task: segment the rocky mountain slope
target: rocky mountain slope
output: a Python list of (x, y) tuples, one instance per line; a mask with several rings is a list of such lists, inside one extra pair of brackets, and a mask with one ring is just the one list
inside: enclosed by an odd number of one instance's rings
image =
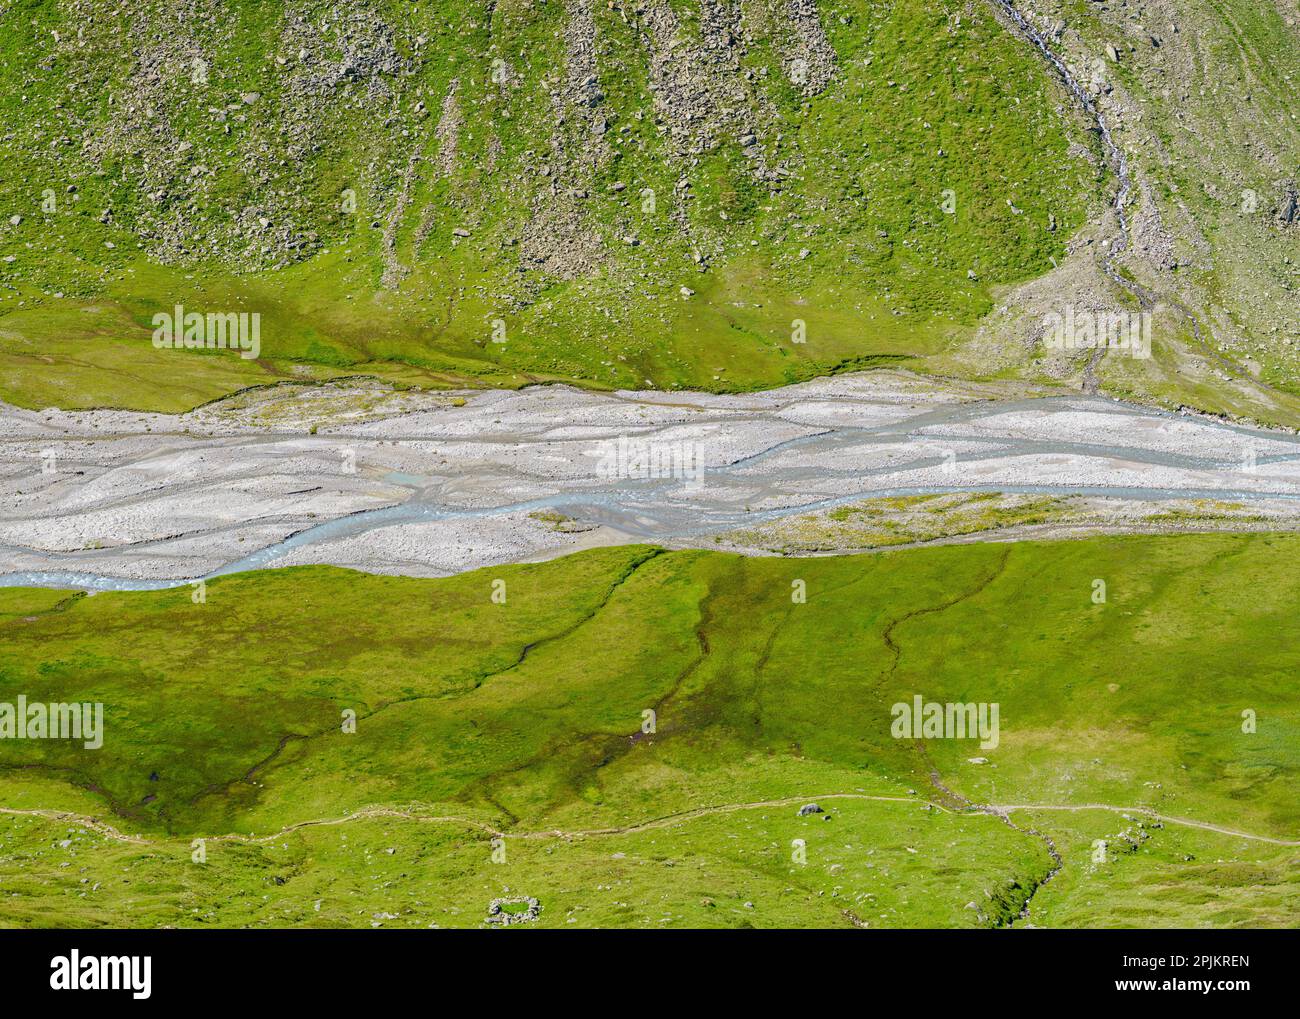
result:
[(1082, 309), (1112, 308), (1118, 300), (1151, 313), (1155, 325), (1151, 360), (1139, 361), (1107, 355), (1094, 366), (1104, 390), (1146, 401), (1193, 407), (1294, 426), (1300, 422), (1295, 395), (1300, 377), (1300, 117), (1295, 98), (1300, 78), (1300, 3), (1295, 0), (1014, 0), (1017, 9), (1091, 96), (1125, 158), (1132, 178), (1126, 207), (1127, 245), (1117, 264), (1138, 294), (1123, 295), (1101, 272), (1099, 254), (1121, 231), (1114, 211), (1072, 239), (1070, 256), (1057, 271), (1004, 295), (974, 342), (955, 356), (956, 371), (1004, 370), (1043, 379), (1080, 379), (1089, 352), (1069, 358), (1050, 355), (1040, 345), (1043, 315), (1072, 304)]
[[(563, 377), (590, 385), (740, 390), (883, 362), (965, 377), (1021, 377), (1283, 423), (1298, 423), (1296, 279), (1300, 269), (1297, 0), (900, 0), (887, 4), (821, 0), (519, 0), (508, 2), (133, 2), (124, 9), (96, 0), (0, 2), (0, 103), (6, 111), (0, 195), (0, 397), (28, 406), (118, 406), (178, 410), (251, 384), (364, 373), (414, 385), (512, 384)], [(259, 313), (260, 358), (156, 351), (149, 342), (153, 315), (175, 308)], [(1044, 349), (1043, 318), (1067, 310), (1149, 312), (1154, 334), (1151, 359)], [(1129, 175), (1122, 220), (1112, 205), (1121, 181), (1092, 113), (1103, 116)], [(1096, 108), (1088, 111), (1015, 18), (1043, 39)]]
[[(386, 2), (136, 3), (0, 3), (0, 100), (8, 112), (0, 200), (0, 352), (8, 379), (1, 395), (27, 403), (182, 405), (291, 369), (317, 376), (362, 369), (417, 383), (480, 378), (496, 384), (559, 376), (600, 384), (744, 388), (942, 350), (991, 309), (990, 288), (1041, 275), (1099, 199), (1100, 175), (1084, 127), (1032, 53), (1014, 41), (989, 4), (915, 0), (889, 5), (803, 0), (515, 0), (505, 3)], [(262, 314), (262, 364), (156, 355), (148, 345), (150, 316), (175, 306)]]

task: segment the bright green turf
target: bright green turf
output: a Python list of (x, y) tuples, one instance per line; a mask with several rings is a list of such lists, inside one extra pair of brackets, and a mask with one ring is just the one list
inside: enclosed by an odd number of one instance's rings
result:
[[(1253, 927), (1296, 927), (1300, 892), (1299, 850), (1173, 825), (1156, 828), (1136, 814), (1093, 811), (1070, 814), (1022, 811), (1014, 820), (1052, 831), (1057, 849), (1068, 862), (1057, 878), (1042, 888), (1035, 900), (1034, 920), (1041, 926), (1166, 928)], [(1105, 861), (1100, 861), (1098, 841), (1104, 843)]]
[[(437, 580), (374, 577), (320, 566), (241, 575), (210, 582), (203, 606), (185, 591), (85, 596), (55, 607), (50, 592), (8, 592), (0, 609), (0, 699), (99, 699), (107, 707), (105, 747), (94, 753), (51, 742), (0, 741), (0, 807), (91, 813), (125, 831), (163, 840), (149, 850), (79, 838), (75, 867), (58, 868), (72, 822), (0, 816), (0, 923), (349, 923), (478, 924), (490, 899), (506, 891), (542, 898), (544, 924), (811, 925), (852, 922), (897, 926), (1007, 923), (1051, 865), (1043, 842), (986, 816), (923, 809), (924, 801), (955, 806), (930, 777), (976, 802), (1134, 806), (1286, 840), (1300, 838), (1300, 698), (1294, 683), (1300, 589), (1290, 569), (1300, 538), (1256, 535), (1092, 539), (1072, 542), (958, 546), (858, 557), (782, 560), (623, 547)], [(1016, 814), (1054, 837), (1068, 866), (1034, 901), (1031, 922), (1110, 925), (1173, 922), (1296, 924), (1300, 915), (1285, 876), (1298, 851), (1168, 826), (1094, 882), (1083, 870), (1090, 832), (1123, 828), (1116, 814)], [(998, 701), (1002, 745), (892, 739), (889, 706), (916, 693), (937, 701)], [(797, 803), (699, 816), (627, 834), (521, 838), (522, 834), (619, 828), (702, 807), (834, 794), (896, 796), (905, 801), (825, 800), (836, 820), (796, 819)], [(397, 806), (443, 822), (376, 818), (298, 831), (255, 845), (211, 842), (205, 866), (188, 863), (189, 839), (226, 833), (272, 835), (286, 826), (378, 806)], [(491, 862), (488, 829), (507, 833), (507, 862)], [(639, 737), (643, 710), (657, 710), (658, 733)], [(807, 839), (808, 864), (791, 863), (791, 839)], [(338, 731), (341, 711), (360, 716), (355, 735)], [(1257, 712), (1258, 733), (1241, 733), (1244, 708)], [(807, 604), (790, 601), (794, 579), (807, 582)], [(492, 603), (492, 580), (506, 580), (507, 603)], [(1093, 580), (1106, 581), (1108, 601), (1093, 604)]]

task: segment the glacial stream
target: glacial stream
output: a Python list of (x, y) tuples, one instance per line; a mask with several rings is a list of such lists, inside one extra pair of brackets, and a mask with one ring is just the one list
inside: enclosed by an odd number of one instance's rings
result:
[[(1202, 499), (1300, 502), (1300, 438), (1199, 419), (1189, 419), (1096, 397), (1080, 396), (999, 402), (949, 403), (883, 424), (829, 426), (807, 435), (773, 441), (754, 453), (704, 468), (697, 478), (587, 478), (566, 481), (564, 490), (522, 500), (475, 506), (456, 505), (445, 484), (419, 474), (392, 472), (386, 479), (408, 493), (401, 503), (338, 516), (306, 527), (207, 573), (208, 578), (271, 566), (294, 550), (401, 524), (501, 517), (507, 514), (552, 510), (582, 523), (610, 527), (633, 541), (692, 545), (718, 533), (872, 498), (964, 492), (990, 492), (1111, 497), (1134, 500)], [(185, 585), (198, 577), (136, 578), (112, 575), (114, 556), (139, 553), (139, 544), (95, 550), (51, 552), (0, 546), (0, 565), (16, 553), (39, 557), (45, 567), (0, 574), (0, 586), (36, 586), (109, 591), (156, 590)], [(463, 441), (480, 443), (485, 451), (509, 448), (543, 460), (554, 457), (554, 444), (531, 436), (485, 433)], [(1082, 415), (1103, 428), (1102, 434), (1039, 438), (1025, 437), (1058, 414)], [(719, 423), (718, 428), (746, 428), (761, 435), (791, 421), (759, 412)], [(1070, 479), (1036, 482), (1018, 466), (1027, 457), (1063, 465)], [(1174, 471), (1178, 483), (1142, 483), (1144, 472)], [(1121, 485), (1105, 480), (1119, 465), (1131, 481)], [(358, 436), (333, 436), (320, 442), (368, 441)], [(260, 439), (249, 450), (272, 449), (269, 439)], [(1001, 435), (991, 418), (1007, 423)], [(514, 469), (527, 477), (528, 463)], [(824, 495), (828, 482), (840, 490)]]

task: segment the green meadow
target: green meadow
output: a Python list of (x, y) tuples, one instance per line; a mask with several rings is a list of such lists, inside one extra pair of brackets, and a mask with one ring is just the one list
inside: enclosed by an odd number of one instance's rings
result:
[[(0, 740), (0, 923), (11, 925), (479, 926), (493, 898), (537, 897), (539, 926), (1036, 926), (1293, 925), (1298, 923), (1300, 693), (1295, 684), (1300, 588), (1290, 567), (1300, 539), (1282, 535), (1202, 535), (939, 547), (855, 557), (785, 559), (627, 546), (433, 580), (373, 576), (321, 566), (220, 577), (197, 605), (189, 589), (120, 595), (0, 589), (0, 700), (103, 702), (104, 746), (94, 752), (63, 740)], [(928, 701), (999, 704), (999, 740), (893, 738), (891, 707), (918, 694)], [(825, 813), (797, 816), (812, 801)]]

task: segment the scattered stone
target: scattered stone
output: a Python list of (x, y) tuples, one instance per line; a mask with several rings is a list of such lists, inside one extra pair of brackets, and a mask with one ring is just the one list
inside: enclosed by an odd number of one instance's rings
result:
[[(533, 897), (495, 898), (489, 904), (485, 923), (501, 926), (535, 921), (541, 913), (540, 901)], [(526, 907), (523, 911), (506, 910), (506, 907), (522, 905)]]
[(1297, 216), (1300, 215), (1300, 193), (1293, 187), (1289, 187), (1279, 207), (1278, 220), (1283, 226), (1289, 226), (1297, 220)]

